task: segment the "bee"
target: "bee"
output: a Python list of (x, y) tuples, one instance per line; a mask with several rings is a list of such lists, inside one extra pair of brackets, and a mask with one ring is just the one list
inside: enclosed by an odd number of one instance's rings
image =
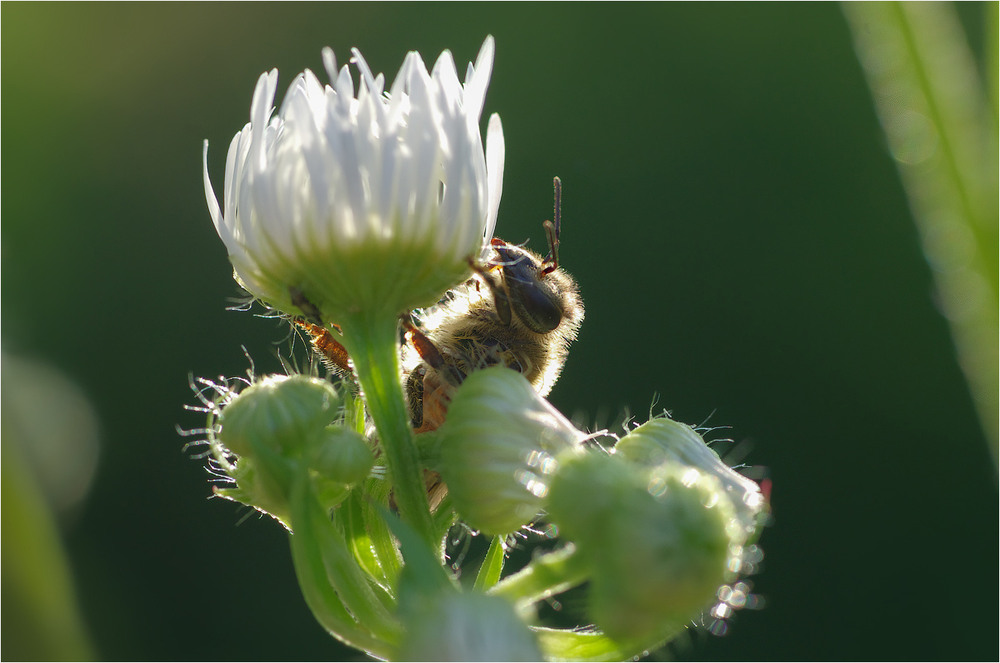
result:
[[(472, 371), (499, 364), (522, 373), (540, 395), (547, 395), (561, 373), (570, 343), (576, 338), (585, 313), (575, 280), (560, 267), (559, 252), (561, 209), (561, 181), (554, 178), (554, 220), (544, 222), (549, 252), (545, 258), (523, 247), (494, 237), (481, 261), (470, 260), (473, 277), (445, 294), (439, 304), (404, 317), (403, 322), (407, 343), (402, 345), (400, 358), (411, 423), (416, 434), (434, 430), (444, 422), (452, 393)], [(297, 304), (308, 318), (295, 322), (309, 333), (314, 351), (338, 374), (351, 374), (347, 353), (329, 329), (310, 320), (308, 301)]]

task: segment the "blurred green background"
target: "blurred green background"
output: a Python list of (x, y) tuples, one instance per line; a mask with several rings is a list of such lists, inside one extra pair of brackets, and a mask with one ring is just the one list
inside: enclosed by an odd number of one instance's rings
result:
[[(564, 180), (562, 261), (580, 282), (588, 315), (552, 401), (566, 413), (606, 426), (628, 408), (644, 421), (654, 396), (681, 421), (726, 426), (750, 464), (767, 466), (773, 485), (774, 524), (763, 534), (764, 570), (752, 579), (767, 608), (738, 614), (725, 638), (695, 630), (671, 655), (688, 659), (995, 659), (998, 652), (998, 476), (935, 298), (933, 280), (839, 7), (832, 4), (113, 4), (3, 4), (2, 15), (2, 319), (4, 416), (3, 659), (87, 656), (111, 659), (335, 659), (351, 656), (317, 626), (298, 593), (282, 528), (209, 496), (208, 477), (175, 431), (204, 423), (181, 406), (193, 402), (187, 376), (239, 375), (247, 369), (244, 344), (261, 372), (281, 370), (275, 357), (287, 330), (277, 322), (225, 309), (238, 290), (204, 204), (201, 141), (211, 140), (210, 163), (218, 191), (228, 142), (247, 120), (253, 86), (260, 72), (278, 66), (281, 91), (303, 67), (322, 73), (321, 47), (331, 45), (343, 63), (356, 45), (374, 69), (393, 77), (408, 49), (430, 60), (449, 47), (463, 72), (487, 33), (496, 37), (497, 57), (485, 113), (501, 113), (508, 147), (498, 235), (544, 247), (540, 223), (551, 214), (551, 177)], [(60, 536), (86, 632), (65, 654), (51, 648), (60, 637), (38, 632), (13, 576), (15, 559), (48, 560), (27, 547), (47, 535)], [(997, 15), (983, 3), (957, 7), (982, 72), (985, 29)], [(57, 504), (53, 530), (29, 495), (74, 482), (83, 487)], [(52, 439), (55, 479), (30, 481), (34, 439)], [(55, 631), (73, 615), (45, 622)]]

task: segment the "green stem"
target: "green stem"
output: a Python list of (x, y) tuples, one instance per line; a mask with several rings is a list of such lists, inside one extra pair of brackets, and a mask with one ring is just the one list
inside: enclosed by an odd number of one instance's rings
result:
[(643, 650), (627, 651), (599, 631), (576, 631), (536, 627), (532, 629), (547, 660), (564, 661), (620, 661), (627, 660)]
[(458, 519), (450, 494), (446, 494), (442, 499), (433, 515), (435, 526), (435, 541), (439, 541), (444, 542), (445, 538)]
[(409, 413), (404, 398), (398, 359), (398, 318), (391, 316), (369, 316), (359, 315), (338, 320), (343, 332), (343, 342), (351, 357), (370, 413), (374, 421), (393, 487), (395, 503), (399, 511), (401, 519), (411, 527), (436, 551), (439, 547), (434, 540), (434, 527), (427, 499), (419, 458), (409, 423)]
[(682, 624), (665, 624), (658, 636), (646, 641), (619, 642), (610, 638), (600, 631), (584, 631), (538, 627), (531, 627), (547, 660), (560, 661), (610, 661), (635, 660), (645, 652), (656, 650), (682, 633), (686, 627)]
[[(312, 519), (304, 514), (290, 538), (290, 546), (297, 579), (306, 602), (317, 621), (335, 637), (348, 645), (367, 652), (374, 656), (385, 658), (389, 653), (389, 645), (377, 637), (367, 628), (359, 624), (347, 610), (328, 578), (326, 567), (312, 531)], [(293, 502), (304, 506), (303, 495), (293, 497)], [(305, 486), (297, 486), (296, 490), (303, 491)]]
[(590, 568), (583, 562), (574, 545), (570, 544), (558, 550), (539, 556), (518, 572), (506, 578), (491, 588), (487, 593), (502, 596), (513, 602), (518, 609), (522, 609), (535, 603), (567, 590), (586, 581), (590, 573)]

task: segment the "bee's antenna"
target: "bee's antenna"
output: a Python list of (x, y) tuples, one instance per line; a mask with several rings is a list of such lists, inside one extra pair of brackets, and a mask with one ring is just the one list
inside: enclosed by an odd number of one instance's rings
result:
[(546, 220), (542, 225), (545, 229), (549, 246), (549, 253), (545, 259), (545, 266), (542, 271), (542, 275), (548, 274), (558, 268), (559, 264), (559, 259), (558, 252), (560, 233), (561, 211), (561, 179), (557, 176), (553, 178), (554, 194), (554, 208), (553, 221)]

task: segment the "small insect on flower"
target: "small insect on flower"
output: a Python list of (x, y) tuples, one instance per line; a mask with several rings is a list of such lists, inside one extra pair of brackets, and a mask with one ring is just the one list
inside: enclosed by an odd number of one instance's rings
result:
[[(529, 250), (494, 237), (482, 262), (471, 261), (475, 276), (447, 293), (438, 304), (403, 320), (409, 342), (400, 352), (412, 425), (417, 433), (435, 430), (444, 422), (452, 392), (472, 371), (500, 364), (522, 373), (542, 397), (550, 391), (565, 364), (569, 344), (576, 338), (585, 311), (574, 279), (560, 267), (561, 181), (554, 178), (554, 220), (544, 222), (550, 252), (544, 258)], [(346, 351), (328, 329), (305, 319), (295, 321), (310, 334), (314, 350), (339, 373), (350, 372)]]

